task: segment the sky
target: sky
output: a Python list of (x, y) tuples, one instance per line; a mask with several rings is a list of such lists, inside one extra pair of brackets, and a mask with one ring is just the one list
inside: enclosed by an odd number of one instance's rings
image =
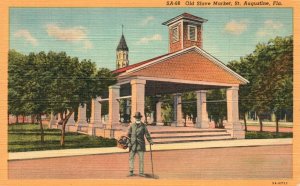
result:
[(119, 42), (122, 32), (122, 23), (124, 26), (123, 32), (129, 49), (129, 64), (133, 64), (145, 60), (164, 54), (168, 53), (168, 29), (162, 23), (185, 12), (201, 17), (208, 20), (203, 27), (203, 49), (226, 64), (229, 60), (237, 60), (241, 57), (251, 53), (255, 48), (256, 44), (260, 42), (265, 42), (277, 36), (288, 36), (293, 34), (293, 12), (291, 8), (238, 8), (231, 9), (227, 8), (10, 8), (10, 49), (14, 49), (24, 54), (31, 52), (50, 51), (65, 51), (69, 55), (73, 57), (77, 57), (81, 60), (86, 59), (91, 59), (99, 67), (103, 67), (114, 70), (116, 66), (116, 48)]

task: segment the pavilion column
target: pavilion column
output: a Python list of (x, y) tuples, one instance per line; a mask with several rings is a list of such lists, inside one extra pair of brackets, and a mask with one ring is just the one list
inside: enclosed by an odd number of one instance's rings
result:
[(119, 98), (120, 94), (120, 86), (116, 85), (112, 85), (114, 86), (109, 86), (109, 112), (108, 125), (107, 123), (106, 128), (110, 129), (115, 128), (115, 126), (119, 124), (120, 114), (119, 102), (118, 102), (117, 98)]
[(86, 116), (86, 104), (82, 105), (84, 106), (79, 106), (78, 111), (78, 116), (77, 125), (80, 126), (87, 125)]
[(178, 94), (173, 94), (173, 120), (171, 124), (171, 126), (172, 126), (176, 127), (177, 125), (177, 102), (178, 104), (177, 100), (177, 96), (176, 95)]
[(196, 127), (199, 128), (209, 128), (208, 117), (207, 108), (206, 99), (206, 95), (207, 91), (203, 90), (199, 90), (201, 91), (196, 91), (197, 103), (197, 118)]
[(162, 116), (161, 110), (162, 102), (160, 101), (159, 100), (156, 104), (156, 125), (163, 125), (162, 118), (162, 117), (161, 114)]
[(176, 126), (184, 126), (184, 124), (182, 120), (183, 120), (182, 109), (182, 95), (180, 94), (176, 94), (177, 105), (175, 106), (177, 107), (176, 112), (177, 112), (176, 115)]
[(239, 116), (238, 99), (238, 87), (230, 87), (232, 88), (228, 88), (226, 93), (227, 99), (227, 123), (225, 126), (225, 128), (229, 130), (230, 133), (231, 131), (231, 136), (234, 138), (240, 139), (244, 139), (245, 137), (245, 133), (239, 120)]
[(98, 99), (92, 99), (91, 106), (91, 116), (88, 130), (88, 134), (91, 135), (95, 135), (95, 128), (100, 127), (101, 127), (101, 103), (99, 103)]
[(131, 80), (131, 93), (132, 91), (131, 100), (131, 122), (133, 122), (136, 120), (132, 117), (134, 116), (136, 112), (140, 112), (143, 116), (143, 119), (145, 119), (145, 111), (144, 113), (145, 105), (145, 88), (146, 80), (133, 79), (135, 80)]
[(173, 94), (174, 111), (174, 122), (172, 122), (171, 126), (184, 126), (184, 123), (182, 121), (182, 99), (181, 94), (175, 93), (177, 94)]

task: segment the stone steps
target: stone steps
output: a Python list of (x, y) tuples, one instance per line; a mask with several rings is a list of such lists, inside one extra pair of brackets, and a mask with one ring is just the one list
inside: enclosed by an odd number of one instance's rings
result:
[(222, 136), (229, 136), (231, 135), (225, 132), (207, 132), (205, 133), (178, 133), (156, 134), (151, 134), (152, 139), (169, 138), (179, 138), (196, 137), (205, 137)]
[(164, 134), (179, 133), (201, 133), (216, 132), (226, 132), (226, 130), (224, 129), (204, 129), (200, 130), (171, 130), (155, 131), (151, 131), (151, 134)]
[(227, 133), (226, 129), (197, 129), (199, 130), (191, 129), (185, 129), (177, 130), (179, 129), (175, 130), (160, 130), (150, 131), (152, 139), (155, 144), (179, 143), (203, 141), (226, 140), (230, 140), (232, 139), (231, 134)]
[(175, 138), (161, 139), (157, 139), (153, 140), (154, 144), (160, 144), (177, 143), (182, 143), (195, 142), (206, 141), (210, 141), (227, 140), (232, 140), (231, 136), (215, 136), (213, 137), (201, 137), (193, 138), (195, 137), (191, 138)]

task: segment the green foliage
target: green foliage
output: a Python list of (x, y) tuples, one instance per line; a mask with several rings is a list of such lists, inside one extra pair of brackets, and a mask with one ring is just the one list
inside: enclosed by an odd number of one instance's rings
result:
[(286, 38), (276, 38), (270, 41), (273, 50), (276, 55), (275, 55), (272, 66), (269, 68), (268, 73), (270, 76), (269, 81), (269, 85), (266, 89), (270, 96), (272, 100), (270, 104), (270, 107), (274, 112), (276, 116), (276, 122), (278, 126), (279, 117), (282, 111), (290, 110), (291, 112), (293, 105), (293, 48), (293, 41), (291, 36)]
[(89, 89), (93, 86), (93, 76), (96, 70), (95, 64), (94, 64), (89, 61), (84, 60), (80, 63), (77, 58), (71, 58), (64, 52), (56, 53), (50, 52), (48, 53), (49, 63), (49, 67), (52, 78), (51, 87), (48, 92), (51, 110), (55, 113), (64, 113), (67, 111), (73, 112), (80, 104), (88, 103), (92, 97)]
[(193, 123), (195, 123), (196, 122), (197, 112), (196, 96), (195, 92), (185, 92), (187, 93), (183, 93), (182, 98), (183, 103), (182, 105), (182, 109), (183, 117), (185, 120), (185, 126), (186, 124), (186, 120), (187, 118), (192, 119)]
[(250, 82), (246, 84), (239, 87), (239, 110), (242, 115), (243, 118), (245, 116), (243, 115), (249, 111), (251, 111), (254, 105), (253, 104), (251, 94), (250, 95), (252, 84), (253, 86), (254, 79), (252, 79), (256, 76), (252, 75), (250, 63), (247, 57), (244, 58), (240, 58), (242, 59), (239, 61), (231, 61), (227, 66), (233, 70), (237, 73), (241, 75), (249, 81)]
[(95, 77), (94, 86), (96, 87), (91, 87), (94, 89), (91, 89), (92, 94), (95, 95), (99, 94), (100, 91), (101, 93), (108, 90), (106, 89), (111, 85), (116, 83), (116, 78), (114, 74), (112, 74), (110, 70), (106, 68), (99, 68), (96, 73), (94, 79)]
[(22, 102), (22, 97), (24, 89), (24, 85), (26, 81), (25, 77), (24, 76), (24, 71), (26, 68), (27, 56), (23, 55), (19, 53), (14, 50), (10, 50), (9, 52), (8, 59), (9, 63), (8, 64), (8, 75), (9, 73), (8, 80), (8, 111), (9, 113), (17, 116), (20, 115), (25, 115), (27, 114), (27, 110), (23, 101)]
[(162, 119), (165, 125), (166, 125), (172, 122), (174, 117), (173, 110), (174, 110), (173, 107), (174, 103), (173, 102), (173, 96), (171, 95), (164, 95), (161, 97), (162, 103)]
[(173, 121), (173, 111), (172, 113), (173, 108), (169, 105), (165, 105), (163, 110), (162, 111), (162, 116), (164, 124), (165, 125), (167, 125)]
[(278, 123), (279, 114), (283, 111), (292, 111), (293, 95), (293, 39), (291, 35), (287, 37), (277, 37), (266, 43), (259, 43), (253, 53), (241, 58), (240, 61), (233, 61), (229, 62), (228, 66), (235, 71), (250, 81), (248, 84), (240, 86), (239, 95), (239, 106), (240, 112), (244, 114), (249, 111), (256, 111), (260, 120), (261, 128), (262, 130), (262, 115), (267, 112), (274, 112), (277, 118), (276, 122)]
[(247, 134), (246, 135), (245, 138), (248, 139), (264, 139), (281, 138), (293, 138), (293, 133), (285, 133), (267, 132), (250, 131), (249, 131), (245, 133)]
[(52, 112), (55, 114), (59, 114), (63, 126), (61, 144), (64, 145), (64, 133), (65, 125), (72, 114), (81, 105), (90, 103), (91, 99), (101, 95), (103, 91), (107, 89), (109, 85), (114, 84), (116, 80), (113, 74), (107, 69), (103, 68), (97, 69), (95, 64), (89, 60), (83, 60), (79, 62), (78, 58), (69, 56), (64, 52), (55, 53), (51, 51), (47, 54), (44, 52), (36, 53), (31, 53), (27, 56), (20, 54), (12, 49), (9, 53), (9, 113), (16, 115), (20, 114), (31, 115), (39, 115)]
[(108, 109), (109, 105), (108, 101), (105, 101), (101, 103), (101, 114), (102, 116), (107, 115), (108, 115), (109, 110)]
[[(131, 100), (123, 99), (122, 99), (119, 101), (120, 107), (120, 117), (121, 121), (120, 122), (126, 123), (130, 123), (130, 114), (127, 113), (127, 111), (128, 107), (127, 102)], [(108, 107), (109, 105), (108, 104), (104, 105), (106, 106), (108, 110)], [(103, 103), (102, 106), (104, 106)]]
[[(154, 96), (146, 96), (145, 99), (145, 111), (144, 109), (145, 115), (146, 117), (144, 118), (146, 118), (150, 116), (153, 110), (154, 111), (156, 110), (156, 106), (157, 98)], [(148, 123), (147, 119), (145, 122)]]
[(83, 60), (79, 62), (78, 58), (69, 56), (64, 52), (55, 53), (51, 51), (47, 54), (44, 52), (36, 53), (31, 53), (27, 56), (21, 54), (13, 50), (9, 51), (9, 88), (10, 94), (9, 96), (10, 114), (19, 113), (18, 108), (22, 108), (13, 104), (18, 101), (19, 105), (24, 105), (25, 109), (29, 114), (48, 113), (53, 110), (56, 113), (62, 113), (75, 110), (80, 104), (89, 103), (91, 99), (101, 95), (102, 92), (107, 89), (108, 86), (115, 83), (116, 79), (109, 69), (103, 68), (97, 69), (95, 64), (89, 60)]
[(213, 101), (226, 100), (226, 95), (225, 90), (216, 89), (214, 90), (208, 91), (207, 95), (207, 99), (208, 103), (207, 104), (207, 108), (208, 116), (214, 121), (216, 129), (217, 128), (224, 128), (223, 122), (225, 119), (227, 115), (227, 105), (225, 101), (223, 102), (210, 102), (208, 101)]
[(31, 124), (14, 124), (9, 126), (8, 146), (9, 152), (14, 152), (37, 151), (43, 150), (66, 149), (86, 148), (101, 147), (116, 147), (116, 140), (114, 139), (103, 138), (101, 137), (89, 136), (76, 133), (66, 133), (65, 146), (63, 147), (59, 146), (60, 138), (60, 129), (45, 129), (45, 143), (41, 144), (39, 141), (39, 125)]

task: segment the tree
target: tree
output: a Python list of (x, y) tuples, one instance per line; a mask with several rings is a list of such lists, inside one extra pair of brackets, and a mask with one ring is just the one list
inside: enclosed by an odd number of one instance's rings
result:
[(81, 105), (90, 103), (91, 99), (101, 95), (103, 91), (107, 89), (109, 85), (116, 83), (116, 79), (109, 69), (103, 68), (97, 69), (95, 64), (89, 60), (83, 60), (79, 62), (78, 58), (68, 56), (65, 52), (56, 53), (51, 51), (47, 54), (44, 52), (36, 53), (31, 53), (27, 56), (21, 54), (13, 50), (9, 52), (9, 113), (17, 116), (20, 115), (36, 115), (39, 121), (41, 130), (41, 141), (44, 142), (44, 135), (42, 121), (42, 114), (53, 112), (61, 117), (59, 122), (62, 126), (61, 139), (60, 143), (64, 147), (65, 129), (66, 124), (70, 117), (78, 108)]
[(101, 116), (109, 115), (108, 114), (109, 110), (109, 105), (108, 101), (105, 101), (101, 102)]
[(43, 66), (46, 64), (47, 58), (46, 54), (43, 51), (37, 54), (31, 53), (27, 56), (20, 54), (13, 50), (9, 52), (9, 106), (9, 113), (15, 114), (17, 115), (22, 114), (24, 119), (24, 115), (36, 115), (38, 119), (40, 124), (41, 134), (41, 142), (44, 143), (44, 133), (41, 116), (45, 113), (48, 105), (47, 100), (47, 91), (51, 78), (48, 74), (46, 69), (48, 69)]
[[(211, 116), (211, 117), (215, 124), (215, 128), (224, 128), (223, 122), (227, 115), (227, 111), (226, 102), (221, 100), (225, 100), (226, 99), (225, 90), (215, 89), (213, 90), (208, 91), (207, 96), (207, 100), (208, 102), (207, 107), (208, 115)], [(211, 102), (208, 101), (213, 101)]]
[(253, 82), (253, 77), (255, 77), (251, 75), (251, 67), (249, 63), (250, 63), (248, 57), (244, 57), (246, 58), (241, 58), (240, 61), (233, 61), (229, 62), (227, 66), (240, 75), (245, 78), (250, 82), (248, 84), (242, 85), (239, 88), (239, 113), (242, 114), (242, 117), (244, 121), (245, 131), (247, 131), (247, 113), (252, 110), (253, 106), (253, 102), (252, 102), (250, 93)]
[(148, 96), (146, 97), (145, 98), (145, 108), (144, 112), (146, 113), (144, 113), (145, 117), (145, 122), (148, 123), (147, 118), (147, 117), (151, 116), (152, 112), (156, 109), (156, 99), (158, 99), (154, 96)]
[(293, 87), (292, 89), (293, 63), (293, 43), (292, 36), (287, 37), (277, 37), (266, 43), (259, 43), (256, 47), (253, 53), (241, 58), (240, 61), (233, 61), (228, 64), (229, 67), (250, 81), (250, 83), (246, 85), (242, 85), (240, 88), (239, 95), (240, 99), (239, 104), (240, 111), (244, 113), (244, 122), (246, 127), (245, 113), (252, 110), (256, 111), (258, 115), (260, 126), (260, 131), (264, 130), (262, 121), (265, 113), (274, 111), (276, 118), (276, 128), (278, 133), (278, 123), (280, 115), (284, 110), (292, 110), (292, 95)]
[(275, 101), (273, 102), (272, 107), (276, 117), (275, 122), (276, 120), (276, 133), (280, 132), (279, 131), (279, 122), (280, 116), (282, 112), (288, 110), (292, 110), (293, 104), (293, 99), (292, 101), (293, 95), (292, 96), (293, 89), (292, 78), (290, 77), (285, 77), (281, 79), (283, 80), (278, 81), (276, 86), (277, 90), (271, 95), (273, 96)]
[(161, 99), (162, 103), (162, 115), (163, 121), (165, 125), (170, 122), (173, 121), (174, 116), (173, 111), (174, 110), (173, 107), (174, 103), (173, 101), (173, 97), (171, 95), (167, 94), (168, 95), (162, 95)]
[(45, 52), (41, 52), (37, 54), (31, 53), (29, 54), (27, 64), (26, 63), (27, 68), (25, 73), (24, 78), (26, 78), (26, 82), (24, 85), (23, 99), (25, 100), (25, 107), (28, 113), (29, 114), (37, 116), (39, 122), (41, 135), (41, 142), (44, 143), (44, 131), (42, 123), (42, 115), (46, 113), (48, 108), (48, 91), (52, 78), (51, 74), (48, 70), (46, 64), (47, 66), (47, 56)]
[(51, 87), (48, 94), (49, 95), (50, 107), (53, 112), (60, 115), (60, 120), (59, 122), (62, 126), (61, 133), (61, 138), (60, 142), (61, 146), (64, 146), (65, 140), (65, 128), (68, 121), (71, 116), (74, 112), (80, 105), (87, 104), (91, 99), (101, 95), (102, 91), (106, 90), (108, 86), (115, 83), (116, 81), (115, 77), (112, 75), (108, 69), (100, 68), (102, 69), (97, 70), (95, 64), (88, 60), (83, 60), (79, 62), (78, 58), (72, 58), (67, 56), (65, 52), (56, 53), (52, 52), (48, 52), (49, 69), (51, 69), (53, 79), (51, 83)]
[(24, 106), (24, 102), (22, 99), (22, 94), (24, 89), (23, 85), (25, 84), (26, 80), (24, 77), (24, 73), (26, 69), (26, 66), (27, 56), (24, 55), (14, 50), (10, 50), (8, 56), (8, 113), (16, 116), (16, 123), (19, 123), (18, 116), (24, 114), (25, 112)]
[(269, 85), (266, 90), (271, 96), (272, 100), (270, 106), (274, 113), (276, 117), (275, 122), (276, 120), (276, 132), (279, 133), (279, 121), (281, 113), (287, 110), (292, 110), (293, 104), (293, 45), (293, 40), (291, 36), (286, 38), (277, 37), (274, 39), (269, 41), (268, 46), (273, 50), (274, 56), (273, 62), (269, 69), (268, 73), (270, 77), (269, 80)]
[[(291, 80), (292, 74), (292, 49), (293, 51), (292, 42), (292, 37), (290, 36), (285, 38), (279, 37), (274, 38), (276, 39), (272, 39), (267, 43), (258, 44), (254, 53), (255, 59), (253, 65), (255, 65), (256, 74), (255, 81), (252, 88), (252, 95), (256, 95), (255, 105), (255, 109), (258, 110), (259, 118), (261, 126), (260, 130), (262, 131), (262, 122), (261, 113), (269, 111), (275, 111), (276, 117), (278, 118), (279, 111), (284, 107), (286, 100), (280, 103), (276, 97), (280, 97), (283, 86), (282, 87), (282, 82), (287, 82), (282, 79)], [(278, 119), (277, 124), (278, 126)]]
[[(106, 68), (99, 68), (96, 72), (94, 84), (94, 86), (92, 90), (92, 94), (94, 95), (98, 95), (102, 96), (103, 94), (108, 92), (108, 88), (109, 86), (114, 84), (117, 82), (116, 79), (115, 74), (111, 73), (111, 70), (110, 70)], [(109, 104), (108, 106), (108, 101), (105, 101), (101, 103), (102, 107), (101, 108), (101, 115), (105, 115), (108, 114), (108, 110)], [(130, 116), (129, 116), (128, 120), (129, 122), (130, 120)]]
[(184, 126), (186, 126), (186, 122), (187, 118), (191, 118), (194, 124), (197, 114), (196, 96), (197, 95), (193, 92), (185, 92), (187, 93), (183, 93), (182, 98), (183, 101), (182, 106), (183, 117), (185, 121), (184, 124)]

